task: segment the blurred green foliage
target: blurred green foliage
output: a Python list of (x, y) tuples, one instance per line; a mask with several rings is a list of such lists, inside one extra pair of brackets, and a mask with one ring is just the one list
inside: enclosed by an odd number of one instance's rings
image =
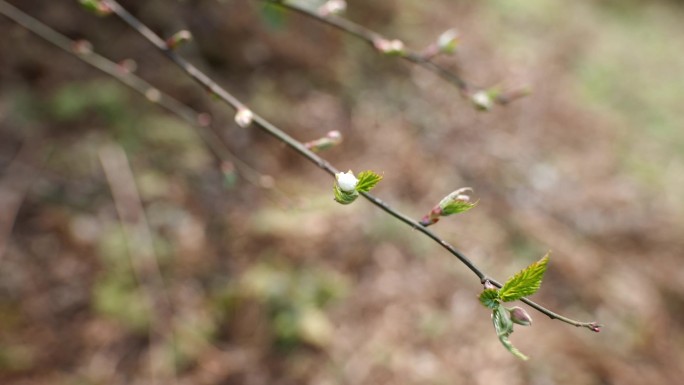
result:
[(239, 281), (227, 287), (219, 299), (225, 314), (240, 310), (239, 302), (247, 300), (255, 300), (267, 309), (276, 343), (283, 348), (294, 347), (303, 343), (321, 347), (326, 346), (331, 340), (334, 327), (324, 311), (330, 305), (345, 296), (349, 289), (347, 279), (336, 271), (325, 269), (319, 266), (309, 266), (295, 267), (284, 263), (270, 262), (261, 262), (253, 265), (242, 275)]

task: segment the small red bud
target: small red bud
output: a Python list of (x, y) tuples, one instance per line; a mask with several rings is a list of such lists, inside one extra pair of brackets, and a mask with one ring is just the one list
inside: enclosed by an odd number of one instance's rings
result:
[(588, 327), (589, 329), (597, 333), (601, 331), (600, 328), (604, 325), (601, 325), (595, 322), (593, 322), (588, 325)]

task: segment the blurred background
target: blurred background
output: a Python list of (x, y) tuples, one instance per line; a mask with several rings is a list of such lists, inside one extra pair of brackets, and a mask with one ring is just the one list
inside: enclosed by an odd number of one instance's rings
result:
[(195, 129), (124, 86), (0, 16), (0, 236), (0, 384), (540, 384), (673, 384), (682, 381), (684, 356), (684, 107), (684, 5), (681, 1), (439, 0), (348, 1), (347, 17), (419, 51), (450, 27), (461, 31), (458, 55), (437, 60), (479, 86), (531, 84), (533, 95), (489, 112), (476, 111), (457, 89), (428, 72), (397, 59), (378, 55), (369, 45), (303, 16), (264, 8), (259, 1), (122, 1), (123, 5), (164, 37), (187, 28), (196, 39), (180, 51), (256, 111), (303, 142), (339, 129), (345, 142), (322, 154), (340, 169), (372, 169), (385, 174), (375, 194), (418, 220), (450, 191), (470, 185), (480, 205), (468, 213), (443, 219), (433, 229), (500, 281), (552, 250), (551, 262), (541, 290), (532, 299), (568, 317), (605, 324), (600, 334), (553, 321), (532, 310), (533, 327), (518, 327), (510, 339), (531, 361), (519, 361), (499, 344), (487, 310), (476, 301), (481, 288), (477, 278), (436, 244), (362, 200), (346, 207), (332, 201), (332, 178), (256, 128), (237, 128), (231, 110), (211, 98), (116, 17), (97, 18), (72, 1), (12, 0), (12, 4), (72, 39), (88, 39), (96, 51), (116, 62), (133, 58), (140, 76), (195, 109), (209, 113), (231, 152), (247, 165), (217, 160)]

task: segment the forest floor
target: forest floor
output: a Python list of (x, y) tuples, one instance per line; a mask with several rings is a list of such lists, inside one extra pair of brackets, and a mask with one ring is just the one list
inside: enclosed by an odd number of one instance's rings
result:
[(523, 363), (505, 350), (495, 335), (488, 310), (479, 304), (480, 281), (441, 247), (362, 200), (345, 207), (332, 201), (332, 178), (258, 130), (237, 128), (230, 110), (216, 102), (114, 17), (96, 18), (72, 2), (16, 1), (9, 2), (73, 39), (89, 39), (97, 51), (115, 61), (135, 58), (139, 75), (194, 108), (210, 113), (233, 153), (258, 172), (256, 179), (238, 163), (219, 162), (191, 128), (121, 85), (0, 16), (0, 150), (0, 384), (394, 384), (678, 384), (684, 373), (684, 199), (684, 54), (684, 8), (675, 1), (514, 2), (402, 1), (349, 2), (348, 17), (418, 49), (454, 26), (463, 35), (456, 57), (438, 58), (480, 86), (531, 84), (532, 95), (488, 112), (477, 111), (456, 89), (425, 70), (377, 53), (366, 44), (300, 15), (265, 11), (251, 1), (121, 1), (160, 34), (188, 28), (196, 40), (181, 51), (259, 113), (303, 142), (323, 136), (330, 130), (342, 131), (344, 143), (321, 154), (342, 170), (375, 170), (385, 177), (373, 193), (418, 220), (446, 194), (460, 187), (472, 187), (479, 206), (467, 213), (442, 219), (433, 229), (491, 275), (502, 281), (551, 250), (551, 261), (541, 289), (532, 299), (566, 316), (605, 325), (598, 335), (531, 312), (533, 327), (516, 329), (510, 340), (531, 359)]

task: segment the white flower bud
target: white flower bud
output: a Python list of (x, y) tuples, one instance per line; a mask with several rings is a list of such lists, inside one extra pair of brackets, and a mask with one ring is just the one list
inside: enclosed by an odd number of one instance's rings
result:
[(405, 46), (403, 42), (397, 39), (393, 40), (389, 40), (382, 38), (378, 38), (373, 41), (375, 48), (382, 53), (389, 55), (403, 55), (405, 52)]
[(450, 29), (441, 34), (438, 39), (437, 44), (440, 52), (446, 54), (450, 54), (454, 53), (458, 44), (459, 40), (459, 36), (458, 32), (454, 29)]
[(493, 101), (491, 97), (487, 91), (479, 91), (471, 96), (471, 100), (478, 109), (487, 111), (492, 109), (493, 105)]
[(235, 121), (241, 128), (245, 128), (249, 126), (252, 122), (254, 116), (251, 110), (244, 108), (240, 108), (242, 109), (239, 109), (235, 116)]
[(354, 175), (351, 170), (346, 173), (342, 172), (335, 175), (340, 190), (346, 192), (350, 192), (355, 191), (356, 186), (358, 182), (358, 180)]
[(328, 0), (324, 5), (320, 7), (318, 11), (321, 16), (335, 15), (342, 13), (346, 10), (347, 6), (346, 1), (342, 0)]

